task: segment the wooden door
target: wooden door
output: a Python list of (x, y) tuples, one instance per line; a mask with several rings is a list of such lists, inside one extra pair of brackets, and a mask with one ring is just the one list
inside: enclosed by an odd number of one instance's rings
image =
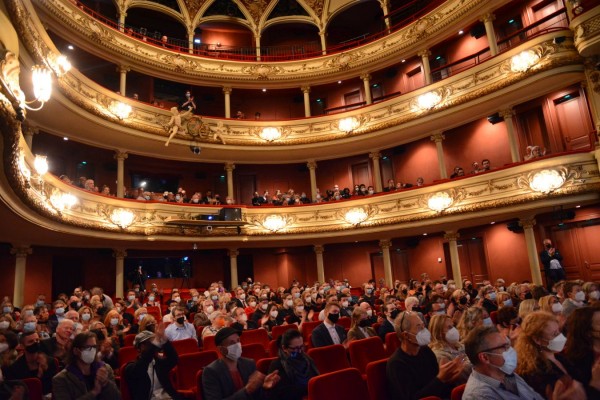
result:
[(598, 245), (598, 238), (600, 238), (600, 221), (595, 221), (595, 225), (581, 226), (583, 227), (578, 228), (579, 248), (581, 251), (581, 256), (583, 263), (584, 279), (587, 281), (593, 281), (597, 282), (600, 281), (600, 253), (597, 249)]
[[(539, 105), (518, 114), (518, 120), (521, 138), (520, 142), (523, 147), (536, 145), (548, 149), (550, 148), (548, 135), (543, 108)], [(525, 152), (524, 147), (520, 151)]]
[[(475, 238), (459, 240), (457, 244), (461, 274), (461, 278), (470, 280), (475, 284), (480, 283), (484, 280), (489, 278), (486, 258), (482, 238), (477, 237)], [(444, 252), (447, 270), (446, 272), (448, 277), (453, 277), (452, 266), (448, 243), (444, 243)]]
[(404, 93), (412, 91), (424, 86), (424, 79), (423, 75), (421, 71), (421, 67), (417, 67), (407, 73), (406, 86)]
[[(256, 175), (237, 175), (237, 188), (236, 201), (240, 204), (246, 204), (251, 205), (251, 200), (254, 196), (254, 192), (257, 191), (256, 184)], [(258, 193), (262, 196), (262, 191)]]
[(573, 227), (572, 229), (557, 229), (552, 232), (552, 240), (554, 245), (560, 252), (563, 258), (562, 265), (565, 270), (568, 279), (575, 279), (583, 276), (584, 272), (579, 259), (579, 242), (577, 228)]
[(374, 278), (377, 283), (381, 279), (385, 279), (385, 275), (383, 259), (383, 255), (379, 252), (370, 254), (371, 264), (371, 275), (373, 280)]
[(393, 280), (397, 279), (403, 282), (408, 282), (410, 278), (409, 272), (408, 253), (405, 249), (400, 251), (391, 251)]
[(581, 97), (576, 96), (566, 101), (562, 101), (555, 105), (556, 113), (564, 150), (566, 151), (583, 150), (591, 149), (590, 136), (592, 129), (590, 120), (581, 116), (588, 115), (587, 107)]
[[(543, 0), (532, 6), (533, 16), (533, 21), (538, 21), (547, 16), (562, 8), (562, 4), (559, 4), (559, 0)], [(533, 32), (540, 32), (548, 29), (553, 28), (560, 26), (565, 26), (569, 24), (565, 20), (564, 15), (559, 15), (539, 25)]]
[(369, 162), (365, 162), (359, 163), (352, 165), (352, 182), (355, 186), (355, 184), (364, 184), (368, 186), (372, 185), (372, 179), (369, 166)]

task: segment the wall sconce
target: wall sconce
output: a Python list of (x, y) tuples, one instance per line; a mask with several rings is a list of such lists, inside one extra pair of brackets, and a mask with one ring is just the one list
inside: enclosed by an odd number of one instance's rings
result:
[(261, 131), (259, 135), (262, 139), (266, 141), (271, 142), (280, 138), (281, 136), (281, 132), (278, 128), (270, 127), (266, 127)]
[[(32, 111), (40, 110), (49, 99), (50, 99), (52, 90), (52, 82), (51, 71), (44, 66), (38, 65), (32, 66), (32, 81), (35, 100), (27, 102), (27, 101), (22, 104), (24, 107)], [(36, 108), (31, 107), (28, 105), (37, 101), (41, 105)]]
[(427, 92), (417, 98), (417, 104), (420, 109), (425, 110), (429, 110), (433, 108), (438, 105), (441, 101), (441, 97), (438, 93), (434, 92)]
[(262, 223), (263, 227), (273, 232), (276, 232), (286, 227), (287, 225), (287, 221), (283, 216), (274, 214), (268, 216), (264, 219)]
[(68, 60), (66, 56), (62, 55), (61, 55), (57, 57), (56, 62), (57, 67), (58, 71), (56, 75), (61, 76), (65, 74), (69, 71), (71, 70), (72, 66), (70, 62)]
[(443, 212), (445, 210), (451, 206), (454, 200), (448, 193), (444, 192), (437, 192), (430, 197), (427, 203), (428, 207), (432, 210), (439, 213)]
[(125, 209), (119, 208), (113, 210), (109, 217), (111, 222), (116, 225), (123, 229), (127, 229), (134, 221), (135, 215), (132, 211)]
[(338, 124), (338, 129), (346, 133), (349, 133), (359, 127), (360, 123), (357, 118), (353, 117), (349, 117), (347, 118), (341, 119)]
[(511, 71), (516, 72), (525, 72), (531, 67), (538, 62), (540, 57), (532, 50), (526, 50), (516, 55), (511, 58)]
[(63, 193), (56, 191), (50, 198), (50, 202), (56, 210), (61, 211), (65, 209), (69, 209), (75, 205), (79, 201), (74, 195), (67, 193)]
[(563, 186), (566, 180), (564, 176), (557, 171), (552, 169), (549, 169), (536, 172), (530, 179), (529, 185), (532, 190), (546, 194), (548, 194), (557, 189)]
[(368, 219), (369, 215), (363, 208), (357, 207), (351, 209), (345, 213), (344, 218), (347, 222), (353, 225), (358, 225)]
[(42, 155), (36, 155), (35, 158), (34, 163), (34, 167), (40, 178), (47, 173), (48, 169), (49, 165), (48, 167), (47, 157)]
[(121, 120), (128, 118), (132, 111), (132, 107), (130, 105), (120, 102), (115, 101), (110, 105), (110, 110), (115, 116)]

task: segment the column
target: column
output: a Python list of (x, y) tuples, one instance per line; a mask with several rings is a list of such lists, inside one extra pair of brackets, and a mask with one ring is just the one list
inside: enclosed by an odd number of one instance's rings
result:
[(231, 162), (226, 162), (224, 168), (226, 172), (227, 182), (227, 196), (233, 199), (234, 197), (233, 173), (233, 171), (235, 168), (235, 164)]
[(512, 162), (517, 162), (521, 161), (518, 143), (518, 139), (516, 135), (513, 117), (515, 112), (511, 109), (500, 110), (499, 114), (504, 118), (504, 119), (507, 130), (511, 155)]
[(461, 273), (459, 256), (458, 251), (457, 241), (460, 236), (459, 232), (449, 231), (445, 233), (444, 238), (448, 240), (449, 244), (449, 248), (452, 267), (453, 280), (455, 281), (457, 290), (462, 288), (462, 277)]
[(494, 28), (493, 22), (495, 19), (495, 15), (491, 13), (485, 13), (479, 20), (484, 23), (489, 45), (491, 55), (493, 56), (497, 55), (499, 51), (498, 52), (497, 40)]
[(122, 150), (117, 150), (114, 155), (114, 157), (117, 161), (117, 183), (116, 194), (118, 198), (123, 198), (125, 193), (124, 192), (124, 161), (128, 156), (127, 152), (121, 151)]
[(519, 220), (519, 225), (523, 227), (524, 231), (527, 250), (531, 272), (532, 279), (532, 283), (538, 285), (542, 285), (542, 280), (537, 251), (535, 236), (533, 229), (533, 227), (536, 223), (535, 218), (523, 218)]
[(124, 294), (124, 260), (127, 255), (126, 251), (123, 249), (113, 249), (113, 257), (115, 257), (116, 263), (116, 272), (115, 277), (116, 281), (115, 290), (115, 297), (123, 298)]
[(119, 31), (124, 32), (125, 23), (125, 19), (127, 15), (128, 14), (124, 11), (120, 11), (118, 16), (119, 22)]
[(130, 70), (130, 68), (126, 66), (120, 66), (118, 67), (118, 71), (120, 74), (120, 82), (119, 91), (122, 96), (126, 96), (126, 78), (127, 74)]
[(307, 163), (307, 168), (308, 166), (310, 176), (311, 198), (314, 203), (316, 200), (317, 191), (316, 174), (317, 163), (313, 160)]
[(429, 61), (429, 57), (432, 53), (428, 50), (426, 49), (416, 53), (422, 58), (423, 73), (425, 85), (428, 85), (432, 83), (431, 70)]
[(380, 163), (381, 154), (376, 151), (369, 153), (369, 156), (372, 160), (374, 176), (375, 190), (376, 193), (379, 193), (383, 191)]
[(317, 269), (317, 280), (321, 283), (325, 282), (324, 263), (323, 258), (324, 246), (320, 245), (315, 245), (314, 247), (314, 251), (316, 255)]
[(239, 284), (238, 276), (237, 257), (239, 255), (239, 251), (235, 249), (229, 249), (228, 253), (230, 260), (230, 264), (231, 286), (231, 290), (234, 290)]
[(322, 55), (326, 55), (327, 54), (327, 50), (326, 37), (325, 38), (326, 33), (324, 30), (320, 30), (319, 33), (321, 44), (322, 51)]
[(233, 89), (230, 87), (223, 87), (224, 98), (225, 108), (225, 118), (231, 118), (231, 114), (230, 95)]
[(301, 89), (303, 93), (304, 101), (305, 118), (306, 117), (310, 117), (311, 115), (310, 100), (310, 86), (302, 86)]
[(260, 34), (255, 34), (256, 53), (256, 57), (257, 61), (261, 61), (261, 51), (260, 38), (261, 38)]
[(431, 141), (434, 141), (436, 145), (440, 175), (441, 179), (445, 179), (448, 178), (447, 172), (445, 164), (445, 158), (443, 149), (443, 145), (442, 143), (445, 138), (445, 134), (438, 132), (430, 136)]
[(387, 287), (392, 288), (393, 286), (392, 267), (390, 253), (390, 248), (392, 244), (390, 240), (386, 239), (379, 241), (379, 245), (383, 256), (384, 276)]
[(193, 54), (194, 46), (194, 30), (191, 30), (191, 32), (188, 32), (188, 52), (191, 54)]
[(14, 279), (13, 302), (13, 306), (21, 308), (24, 304), (25, 279), (26, 267), (26, 260), (28, 255), (32, 254), (32, 249), (28, 246), (15, 246), (14, 244), (10, 251), (11, 254), (15, 256), (15, 270)]
[[(596, 133), (598, 135), (600, 135), (600, 72), (596, 70), (594, 59), (590, 58), (585, 60), (585, 74), (586, 80), (582, 82), (582, 86), (588, 99)], [(597, 147), (599, 137), (595, 137)], [(569, 2), (565, 3), (569, 5)]]
[(384, 18), (385, 26), (386, 24), (386, 29), (388, 34), (391, 33), (391, 29), (390, 20), (387, 16), (389, 14), (388, 1), (386, 0), (380, 0), (380, 5), (382, 9), (383, 15), (387, 17)]
[(373, 104), (372, 103), (372, 99), (370, 83), (371, 75), (367, 73), (360, 75), (360, 79), (364, 81), (363, 82), (365, 93), (365, 100), (367, 105)]
[(37, 127), (33, 127), (28, 124), (24, 124), (22, 129), (22, 133), (25, 141), (30, 150), (32, 149), (32, 145), (33, 137), (34, 135), (39, 133), (39, 129)]

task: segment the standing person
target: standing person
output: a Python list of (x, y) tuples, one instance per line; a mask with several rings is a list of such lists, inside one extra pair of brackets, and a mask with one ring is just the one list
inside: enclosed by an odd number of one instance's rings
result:
[(566, 274), (562, 264), (563, 257), (558, 250), (553, 245), (550, 239), (547, 238), (543, 240), (544, 250), (541, 251), (539, 255), (546, 274), (547, 282), (547, 288), (551, 293), (553, 285), (562, 280), (566, 279)]
[(181, 101), (180, 109), (183, 110), (190, 111), (193, 113), (195, 113), (197, 107), (196, 106), (194, 96), (192, 96), (190, 91), (188, 89), (185, 94), (185, 98)]
[(111, 367), (104, 363), (96, 361), (97, 343), (95, 334), (90, 332), (85, 332), (77, 335), (73, 340), (72, 346), (69, 355), (69, 360), (67, 366), (53, 378), (53, 398), (64, 400), (87, 399), (85, 398), (96, 399), (116, 400), (121, 398), (120, 393), (115, 383), (113, 372)]

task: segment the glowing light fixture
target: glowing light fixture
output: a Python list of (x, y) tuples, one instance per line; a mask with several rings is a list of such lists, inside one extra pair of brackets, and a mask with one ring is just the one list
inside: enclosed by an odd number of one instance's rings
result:
[(539, 61), (539, 57), (536, 53), (531, 50), (526, 50), (516, 55), (511, 58), (511, 70), (514, 72), (525, 72)]
[(451, 206), (454, 200), (448, 193), (444, 192), (437, 192), (429, 198), (428, 202), (428, 206), (430, 209), (439, 213), (443, 211)]
[(432, 92), (427, 92), (417, 98), (417, 106), (423, 110), (428, 110), (433, 108), (441, 102), (441, 97), (438, 93)]
[(369, 216), (367, 212), (362, 208), (358, 207), (351, 209), (345, 213), (344, 218), (347, 222), (353, 225), (357, 225), (365, 221)]
[(37, 155), (35, 156), (34, 165), (35, 169), (39, 176), (41, 177), (47, 173), (48, 169), (48, 164), (46, 156), (41, 155)]
[(276, 232), (284, 228), (287, 226), (287, 222), (285, 218), (283, 216), (272, 214), (274, 215), (270, 215), (265, 218), (262, 224), (265, 228), (273, 232)]
[(121, 228), (124, 229), (128, 228), (133, 222), (135, 218), (135, 214), (131, 211), (126, 209), (119, 208), (112, 211), (110, 215), (110, 221)]
[[(52, 84), (51, 71), (44, 66), (36, 65), (32, 69), (32, 77), (33, 89), (35, 100), (23, 103), (24, 107), (32, 111), (40, 110), (46, 102), (50, 99), (52, 91)], [(36, 108), (30, 107), (29, 105), (36, 101), (39, 102), (40, 106)]]
[(357, 118), (353, 117), (346, 117), (348, 118), (341, 119), (338, 124), (338, 129), (346, 133), (349, 133), (356, 129), (360, 124)]
[(132, 111), (132, 107), (130, 105), (120, 102), (116, 102), (116, 101), (111, 104), (110, 111), (118, 118), (122, 120), (128, 118)]
[(278, 128), (270, 127), (265, 127), (260, 133), (260, 137), (264, 140), (270, 142), (271, 142), (280, 138), (281, 136), (281, 132)]
[(59, 75), (62, 75), (66, 73), (71, 70), (72, 66), (66, 56), (62, 55), (58, 56), (56, 61), (59, 71)]
[(555, 190), (561, 187), (565, 182), (565, 178), (558, 171), (550, 169), (546, 169), (538, 172), (532, 176), (530, 182), (530, 186), (532, 190), (546, 194), (550, 193)]
[(65, 209), (69, 209), (75, 205), (78, 201), (77, 197), (71, 194), (67, 193), (56, 192), (50, 197), (50, 201), (53, 207), (58, 210), (61, 211)]

